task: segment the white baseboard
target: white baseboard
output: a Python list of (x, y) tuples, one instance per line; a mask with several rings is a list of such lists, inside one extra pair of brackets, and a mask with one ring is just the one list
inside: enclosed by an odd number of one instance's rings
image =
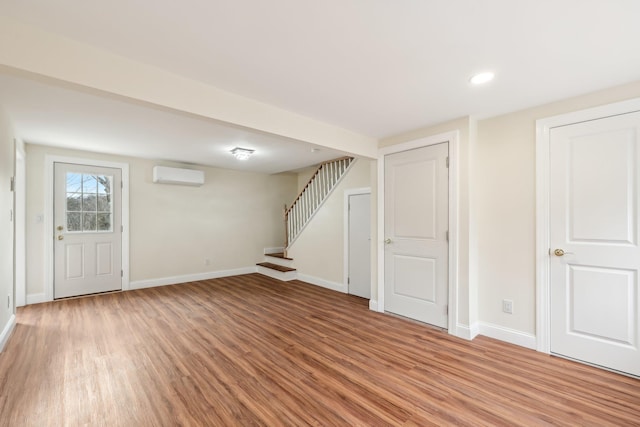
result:
[(530, 334), (497, 325), (484, 322), (479, 322), (479, 328), (480, 334), (516, 345), (536, 350), (536, 339), (535, 335)]
[(341, 283), (333, 282), (323, 279), (303, 274), (299, 273), (298, 276), (298, 280), (329, 289), (343, 293), (348, 293), (348, 287)]
[(186, 275), (168, 277), (153, 279), (142, 280), (130, 282), (129, 289), (131, 290), (176, 284), (226, 277), (254, 273), (256, 272), (256, 266), (251, 267), (247, 267), (229, 270), (224, 270)]
[(373, 311), (378, 311), (378, 304), (377, 300), (370, 299), (369, 302), (369, 309)]
[(473, 323), (472, 325), (456, 324), (456, 331), (455, 336), (464, 339), (469, 340), (473, 340), (479, 333), (479, 327), (477, 323)]
[(0, 335), (0, 352), (2, 352), (3, 351), (5, 346), (15, 327), (16, 323), (16, 319), (15, 314), (12, 314), (7, 323), (3, 329), (1, 334)]
[(30, 294), (26, 295), (26, 305), (37, 304), (42, 303), (47, 301), (45, 294), (46, 293), (39, 293), (37, 294)]

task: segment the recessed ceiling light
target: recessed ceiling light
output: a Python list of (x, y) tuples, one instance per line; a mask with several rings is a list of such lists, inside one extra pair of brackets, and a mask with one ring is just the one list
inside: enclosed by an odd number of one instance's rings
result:
[(237, 147), (230, 151), (238, 160), (247, 160), (253, 154), (255, 150)]
[(470, 78), (470, 83), (475, 85), (479, 85), (487, 83), (492, 80), (493, 80), (494, 76), (495, 76), (493, 72), (483, 72), (475, 75)]

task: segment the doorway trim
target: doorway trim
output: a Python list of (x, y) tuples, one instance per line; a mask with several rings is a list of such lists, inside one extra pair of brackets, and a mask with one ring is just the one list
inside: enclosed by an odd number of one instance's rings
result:
[(536, 247), (535, 251), (536, 259), (536, 347), (537, 351), (550, 354), (551, 350), (550, 343), (551, 326), (550, 317), (550, 260), (549, 256), (550, 244), (550, 223), (549, 206), (550, 184), (549, 180), (550, 164), (550, 130), (554, 128), (619, 115), (640, 111), (640, 98), (600, 106), (536, 120)]
[[(362, 188), (348, 189), (344, 190), (343, 203), (343, 224), (344, 222), (343, 231), (343, 285), (347, 293), (349, 292), (349, 286), (348, 282), (349, 274), (349, 265), (350, 260), (349, 255), (349, 197), (353, 195), (371, 194), (371, 187), (364, 187)], [(372, 287), (371, 291), (373, 291)]]
[(45, 241), (45, 301), (53, 301), (54, 277), (54, 241), (52, 237), (55, 233), (53, 220), (54, 198), (54, 163), (69, 163), (90, 166), (115, 168), (122, 170), (122, 224), (123, 228), (122, 237), (122, 291), (129, 290), (130, 275), (129, 252), (129, 165), (125, 163), (91, 159), (52, 155), (45, 155), (45, 231), (44, 235)]
[(23, 143), (16, 139), (15, 165), (14, 212), (14, 220), (15, 268), (14, 272), (15, 288), (15, 306), (20, 307), (26, 305), (26, 155)]
[(459, 197), (459, 131), (456, 130), (410, 141), (404, 143), (378, 149), (377, 172), (377, 271), (378, 290), (377, 300), (372, 306), (377, 307), (377, 311), (384, 312), (384, 299), (385, 289), (384, 274), (384, 257), (385, 191), (385, 159), (387, 155), (437, 144), (448, 142), (449, 146), (449, 185), (448, 194), (449, 211), (448, 274), (448, 334), (458, 336), (458, 295), (459, 231), (458, 205)]

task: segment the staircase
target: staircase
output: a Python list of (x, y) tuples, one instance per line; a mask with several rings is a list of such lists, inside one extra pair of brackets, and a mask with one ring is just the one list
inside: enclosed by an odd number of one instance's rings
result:
[(297, 238), (308, 223), (337, 185), (346, 174), (355, 159), (352, 157), (345, 157), (325, 162), (320, 164), (303, 189), (288, 209), (285, 206), (285, 252)]
[(257, 264), (257, 272), (283, 281), (294, 280), (297, 276), (297, 271), (292, 266), (294, 259), (287, 257), (287, 250), (300, 234), (353, 164), (355, 159), (351, 157), (344, 157), (321, 163), (289, 208), (285, 207), (284, 211), (285, 229), (285, 245), (281, 253), (265, 253), (265, 261)]
[(293, 259), (286, 257), (284, 253), (280, 252), (281, 253), (265, 253), (265, 261), (257, 264), (257, 272), (282, 281), (287, 281), (297, 279), (297, 273), (296, 269), (292, 267)]

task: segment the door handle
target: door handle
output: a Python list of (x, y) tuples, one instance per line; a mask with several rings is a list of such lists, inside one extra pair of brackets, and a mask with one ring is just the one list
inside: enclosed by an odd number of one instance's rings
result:
[(64, 236), (62, 235), (58, 235), (57, 238), (59, 240), (63, 240), (64, 238)]
[(385, 239), (384, 243), (387, 244), (393, 243), (391, 242), (393, 241), (389, 238)]
[(565, 255), (566, 254), (573, 254), (573, 252), (565, 252), (563, 249), (559, 248), (557, 250), (556, 248), (553, 252), (554, 255), (560, 257)]
[(61, 225), (60, 225), (56, 227), (58, 231), (61, 231), (65, 228)]

